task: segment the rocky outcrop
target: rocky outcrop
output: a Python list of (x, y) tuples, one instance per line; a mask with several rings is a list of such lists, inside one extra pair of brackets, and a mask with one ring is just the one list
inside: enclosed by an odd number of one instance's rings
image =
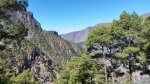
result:
[(9, 21), (10, 22), (14, 21), (12, 22), (16, 21), (17, 22), (22, 22), (26, 28), (30, 29), (28, 30), (28, 34), (27, 39), (32, 39), (30, 38), (34, 37), (34, 32), (35, 34), (34, 30), (37, 29), (40, 31), (41, 30), (42, 30), (40, 23), (36, 21), (34, 17), (33, 18), (33, 13), (31, 12), (23, 12), (19, 11), (15, 12), (11, 12), (7, 13), (12, 16), (11, 17)]
[[(136, 71), (132, 73), (132, 84), (150, 84), (150, 79), (149, 81), (150, 77), (149, 75), (143, 75), (139, 74), (142, 72), (140, 71)], [(125, 75), (123, 76), (115, 78), (117, 79), (116, 84), (126, 84), (127, 81), (129, 81), (129, 76)]]
[(97, 26), (110, 25), (110, 23), (101, 23), (99, 24), (98, 24), (92, 27), (88, 27), (82, 30), (73, 32), (66, 34), (61, 34), (60, 36), (64, 39), (68, 41), (74, 42), (77, 43), (84, 42), (86, 39), (88, 35), (92, 30), (93, 29), (99, 27)]
[(58, 36), (58, 32), (56, 31), (48, 31), (51, 32), (54, 34)]

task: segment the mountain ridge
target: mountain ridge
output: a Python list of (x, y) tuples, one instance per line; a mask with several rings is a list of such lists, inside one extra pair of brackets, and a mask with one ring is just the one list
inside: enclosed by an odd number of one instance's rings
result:
[(110, 25), (110, 23), (100, 23), (92, 27), (88, 27), (79, 31), (72, 32), (65, 34), (61, 34), (60, 36), (64, 39), (68, 41), (74, 42), (77, 43), (82, 42), (86, 40), (87, 36), (89, 33), (89, 32), (93, 31), (91, 30), (99, 26)]

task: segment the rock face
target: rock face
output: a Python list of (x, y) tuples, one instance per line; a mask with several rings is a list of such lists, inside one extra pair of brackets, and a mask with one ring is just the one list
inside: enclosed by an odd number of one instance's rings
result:
[(61, 34), (60, 36), (64, 39), (68, 41), (69, 41), (77, 43), (84, 42), (86, 39), (88, 35), (92, 30), (93, 29), (99, 27), (97, 26), (109, 25), (112, 23), (101, 23), (99, 24), (98, 24), (92, 27), (88, 27), (82, 30), (73, 32), (66, 34)]
[(34, 18), (32, 13), (30, 12), (9, 12), (10, 16), (11, 14), (11, 19), (7, 22), (15, 22), (13, 21), (22, 22), (25, 26), (25, 27), (29, 29), (28, 34), (28, 35), (25, 39), (20, 42), (13, 41), (10, 43), (11, 49), (10, 48), (6, 48), (3, 52), (0, 52), (0, 56), (5, 59), (2, 60), (7, 60), (7, 61), (11, 66), (10, 65), (11, 70), (15, 76), (16, 76), (21, 73), (22, 73), (23, 70), (28, 70), (30, 71), (40, 80), (41, 84), (51, 84), (54, 80), (55, 77), (56, 79), (59, 75), (58, 72), (64, 68), (65, 68), (65, 64), (74, 56), (78, 56), (82, 54), (83, 53), (83, 49), (79, 46), (75, 44), (62, 39), (58, 34), (56, 31), (43, 31), (40, 25)]
[[(149, 75), (143, 75), (139, 74), (142, 72), (140, 71), (136, 71), (132, 73), (132, 84), (150, 84), (150, 79), (149, 81), (150, 77)], [(118, 77), (117, 80), (116, 84), (125, 84), (128, 79), (129, 81), (129, 76), (125, 75), (124, 76)]]
[(23, 23), (25, 27), (29, 29), (27, 39), (31, 39), (33, 36), (35, 32), (34, 33), (34, 28), (39, 29), (37, 30), (42, 30), (40, 23), (37, 22), (33, 16), (33, 13), (31, 12), (22, 12), (19, 11), (15, 12), (9, 12), (8, 14), (12, 15), (11, 16), (10, 23), (11, 21), (22, 22)]

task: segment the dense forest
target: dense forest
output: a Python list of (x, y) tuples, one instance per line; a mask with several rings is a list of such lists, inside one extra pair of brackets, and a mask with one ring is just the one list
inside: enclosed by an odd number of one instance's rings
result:
[[(103, 26), (99, 26), (91, 31), (88, 36), (86, 40), (84, 52), (83, 54), (83, 49), (74, 43), (67, 42), (60, 37), (57, 32), (53, 31), (44, 31), (40, 29), (34, 29), (34, 35), (31, 39), (27, 39), (28, 34), (30, 29), (25, 27), (24, 23), (20, 21), (10, 20), (11, 16), (10, 12), (19, 11), (23, 12), (27, 12), (26, 9), (28, 6), (28, 0), (1, 0), (0, 3), (0, 84), (54, 84), (114, 84), (135, 84), (135, 81), (133, 79), (133, 72), (140, 71), (140, 76), (147, 74), (149, 75), (150, 53), (149, 48), (150, 50), (150, 16), (143, 20), (138, 14), (134, 12), (131, 14), (123, 11), (118, 20), (114, 20), (110, 25)], [(119, 80), (120, 77), (125, 77), (125, 80)], [(148, 84), (150, 83), (142, 82), (144, 84)]]

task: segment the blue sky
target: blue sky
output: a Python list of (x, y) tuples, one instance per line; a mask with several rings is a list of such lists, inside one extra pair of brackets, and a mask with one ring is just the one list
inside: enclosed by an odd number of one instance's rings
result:
[(149, 13), (150, 11), (150, 0), (29, 0), (29, 6), (27, 9), (28, 11), (33, 12), (35, 19), (39, 22), (40, 22), (43, 29), (48, 31), (53, 30), (57, 31), (59, 34), (66, 33), (83, 29), (89, 26), (93, 26), (99, 23), (113, 22), (111, 21), (114, 19), (118, 19), (120, 14), (125, 10), (126, 12), (131, 13), (134, 11), (140, 15), (145, 13)]

